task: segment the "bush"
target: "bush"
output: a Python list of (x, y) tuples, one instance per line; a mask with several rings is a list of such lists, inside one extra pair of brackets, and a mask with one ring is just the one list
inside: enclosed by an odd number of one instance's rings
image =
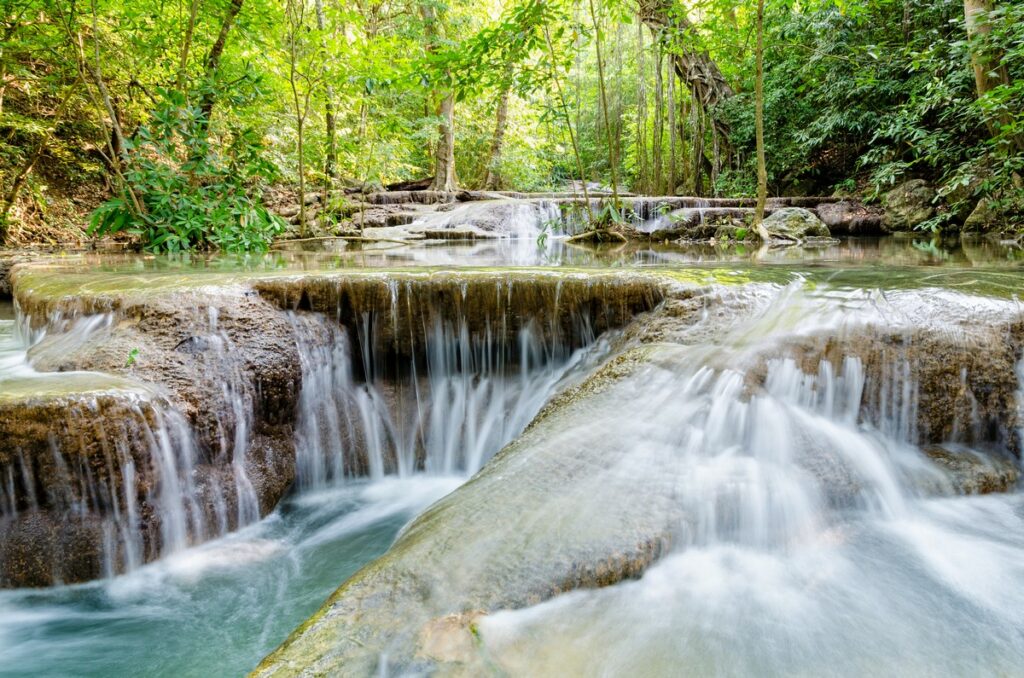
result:
[(275, 167), (264, 159), (261, 140), (250, 128), (231, 128), (221, 144), (211, 144), (208, 125), (201, 107), (188, 104), (181, 94), (167, 91), (165, 104), (155, 111), (150, 125), (141, 127), (129, 149), (122, 193), (100, 206), (91, 216), (89, 234), (100, 235), (122, 232), (138, 234), (145, 250), (171, 252), (199, 249), (217, 249), (234, 252), (267, 250), (274, 237), (284, 230), (284, 222), (261, 205), (262, 185), (275, 175)]

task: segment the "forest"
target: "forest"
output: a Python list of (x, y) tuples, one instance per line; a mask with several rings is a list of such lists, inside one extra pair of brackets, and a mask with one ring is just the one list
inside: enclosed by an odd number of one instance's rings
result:
[[(1024, 3), (978, 0), (548, 0), (3, 0), (0, 67), (0, 244), (54, 244), (113, 234), (126, 234), (150, 250), (264, 250), (276, 237), (332, 234), (351, 227), (358, 196), (386, 189), (564, 191), (608, 195), (612, 219), (620, 193), (721, 197), (843, 195), (872, 204), (910, 180), (929, 205), (913, 229), (947, 233), (967, 229), (1015, 237), (1024, 227)], [(320, 194), (323, 207), (314, 218), (305, 212), (309, 193)], [(287, 225), (274, 206), (296, 203), (298, 212)]]

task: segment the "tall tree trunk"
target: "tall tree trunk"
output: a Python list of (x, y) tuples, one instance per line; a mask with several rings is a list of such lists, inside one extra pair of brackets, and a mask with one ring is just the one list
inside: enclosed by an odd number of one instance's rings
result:
[(637, 190), (642, 193), (649, 193), (649, 173), (646, 142), (647, 130), (646, 126), (647, 112), (646, 74), (644, 34), (644, 24), (637, 22), (637, 59), (638, 63), (637, 96), (637, 153), (638, 183)]
[[(299, 81), (301, 77), (299, 70), (299, 42), (303, 39), (302, 34), (306, 29), (304, 13), (306, 0), (286, 0), (286, 18), (289, 24), (287, 34), (289, 65), (289, 83), (296, 122), (297, 146), (297, 164), (299, 187), (299, 228), (301, 237), (308, 237), (306, 214), (304, 143), (305, 122), (309, 107), (303, 105), (303, 99), (299, 91)], [(308, 93), (305, 100), (308, 102)]]
[(496, 115), (496, 122), (488, 159), (484, 188), (488, 190), (496, 190), (501, 188), (500, 165), (501, 155), (507, 123), (509, 101), (511, 93), (510, 85), (504, 84), (499, 98)]
[(763, 223), (767, 197), (767, 179), (764, 128), (763, 56), (764, 52), (764, 0), (758, 0), (756, 24), (756, 62), (755, 85), (755, 126), (757, 161), (758, 192), (754, 223), (757, 232), (762, 241), (767, 243), (769, 239), (769, 234)]
[[(326, 141), (325, 163), (324, 168), (326, 191), (330, 191), (336, 176), (336, 120), (334, 106), (334, 90), (329, 79), (325, 79), (325, 99), (324, 106)], [(318, 29), (321, 34), (321, 46), (326, 55), (327, 47), (324, 35), (326, 28), (326, 22), (323, 4), (323, 0), (315, 0), (314, 4)]]
[[(438, 129), (439, 138), (434, 150), (434, 175), (430, 190), (453, 193), (457, 188), (455, 168), (454, 109), (454, 92), (448, 91), (443, 94), (437, 111), (440, 121)], [(428, 43), (427, 51), (435, 49), (440, 32), (438, 28), (438, 19), (433, 5), (424, 1), (419, 7)]]
[[(982, 98), (993, 89), (1001, 85), (1008, 85), (1010, 81), (1008, 70), (1002, 62), (1002, 55), (985, 49), (984, 45), (979, 44), (991, 34), (992, 28), (987, 15), (992, 11), (994, 4), (992, 0), (964, 0), (965, 23), (967, 35), (971, 45), (970, 52), (971, 62), (974, 73), (978, 99)], [(1001, 112), (996, 120), (986, 120), (991, 135), (996, 136), (999, 131), (999, 127), (1012, 124), (1011, 115)], [(1024, 138), (1016, 138), (1013, 144), (1024, 151)]]
[(613, 198), (617, 210), (619, 205), (618, 184), (618, 163), (613, 142), (606, 87), (604, 63), (602, 52), (602, 33), (595, 7), (594, 0), (588, 0), (590, 13), (595, 30), (595, 43), (598, 68), (600, 100), (604, 123), (611, 175)]
[(543, 31), (550, 58), (550, 74), (555, 84), (574, 154), (584, 197), (586, 214), (589, 222), (590, 210), (590, 201), (588, 189), (578, 142), (571, 123), (568, 105), (562, 85), (557, 73), (555, 54), (548, 27), (544, 25)]
[[(218, 35), (205, 60), (205, 75), (209, 80), (214, 77), (219, 67), (222, 56), (226, 46), (228, 37), (236, 18), (242, 9), (244, 0), (230, 0), (228, 11), (223, 20)], [(204, 119), (208, 124), (215, 101), (215, 97), (211, 87), (205, 87), (200, 103), (200, 107)]]
[(454, 95), (450, 92), (445, 95), (440, 105), (438, 112), (441, 121), (438, 128), (439, 136), (435, 154), (435, 172), (431, 190), (443, 192), (454, 192), (457, 188), (457, 183), (455, 167), (454, 114)]
[(663, 194), (664, 164), (663, 154), (664, 132), (664, 95), (663, 72), (663, 54), (660, 36), (654, 34), (655, 52), (654, 64), (655, 70), (655, 101), (653, 147), (653, 158), (654, 170), (653, 175), (654, 187), (654, 193), (659, 195)]
[(688, 97), (680, 95), (679, 110), (678, 129), (680, 149), (680, 160), (679, 165), (680, 173), (679, 178), (680, 184), (683, 188), (684, 194), (688, 191), (692, 192), (692, 183), (686, 160), (689, 153), (687, 139), (687, 121), (691, 116)]
[(703, 193), (703, 170), (705, 162), (704, 153), (704, 147), (705, 131), (703, 109), (699, 102), (693, 100), (691, 110), (692, 114), (693, 144), (693, 164), (692, 169), (694, 180), (693, 186), (695, 197), (701, 197)]
[(669, 144), (668, 173), (668, 195), (674, 195), (678, 184), (677, 169), (677, 145), (676, 141), (677, 133), (676, 106), (676, 100), (674, 83), (676, 78), (675, 73), (670, 70), (667, 84)]
[(180, 52), (178, 71), (175, 88), (180, 92), (184, 89), (187, 73), (188, 60), (192, 45), (195, 27), (197, 20), (199, 10), (200, 0), (191, 0), (189, 14)]
[(692, 28), (690, 21), (676, 5), (675, 0), (638, 0), (640, 20), (657, 32), (663, 32), (670, 37), (674, 70), (689, 89), (694, 100), (709, 114), (721, 140), (727, 139), (729, 130), (727, 124), (713, 116), (714, 107), (735, 94), (717, 65), (706, 51), (695, 49), (688, 34)]

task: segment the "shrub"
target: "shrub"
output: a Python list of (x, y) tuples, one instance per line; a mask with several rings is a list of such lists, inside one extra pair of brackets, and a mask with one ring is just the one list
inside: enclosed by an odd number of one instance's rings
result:
[(275, 168), (264, 157), (261, 141), (252, 128), (232, 128), (219, 144), (211, 144), (208, 123), (201, 108), (187, 103), (183, 95), (173, 92), (164, 92), (166, 102), (154, 112), (151, 124), (139, 128), (129, 148), (122, 190), (119, 195), (103, 204), (92, 214), (89, 233), (95, 235), (123, 232), (138, 234), (145, 250), (175, 252), (196, 249), (218, 249), (226, 251), (266, 251), (275, 236), (284, 230), (284, 222), (262, 205), (262, 186), (275, 175)]

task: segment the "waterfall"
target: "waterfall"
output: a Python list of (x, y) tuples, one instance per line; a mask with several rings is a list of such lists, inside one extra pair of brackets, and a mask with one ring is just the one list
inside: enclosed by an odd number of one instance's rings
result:
[[(471, 474), (526, 427), (572, 369), (606, 350), (606, 341), (596, 342), (585, 315), (577, 319), (576, 333), (587, 347), (575, 351), (558, 337), (547, 337), (536, 321), (528, 321), (518, 332), (514, 344), (498, 338), (506, 334), (489, 324), (481, 331), (472, 333), (465, 317), (443, 320), (436, 317), (419, 344), (418, 353), (396, 377), (383, 378), (382, 357), (373, 355), (377, 340), (365, 325), (358, 329), (356, 347), (343, 328), (325, 326), (322, 318), (292, 314), (302, 364), (303, 384), (300, 396), (296, 437), (298, 487), (315, 488), (340, 482), (347, 476), (366, 474), (375, 479), (390, 473), (405, 476), (420, 472), (442, 475)], [(363, 378), (355, 378), (353, 366), (359, 366)]]
[[(4, 441), (15, 447), (0, 462), (0, 522), (9, 521), (10, 538), (17, 539), (18, 530), (44, 524), (63, 533), (54, 546), (54, 579), (60, 582), (65, 559), (93, 576), (108, 576), (132, 570), (153, 559), (221, 535), (260, 518), (256, 496), (245, 470), (252, 416), (252, 398), (227, 335), (217, 329), (216, 312), (210, 312), (208, 338), (217, 360), (232, 367), (223, 385), (224, 408), (231, 413), (232, 434), (221, 424), (221, 449), (216, 453), (230, 459), (231, 477), (224, 477), (210, 467), (187, 418), (156, 390), (132, 380), (89, 372), (38, 373), (30, 363), (28, 349), (46, 336), (50, 350), (68, 354), (87, 341), (101, 340), (114, 321), (110, 313), (69, 319), (55, 314), (44, 328), (30, 333), (28, 319), (0, 320), (0, 388), (13, 395), (51, 391), (69, 393), (52, 402), (41, 400), (39, 415), (51, 429), (47, 450), (22, 447), (34, 444), (34, 439)], [(60, 550), (74, 547), (75, 539), (94, 539), (100, 547), (100, 571), (90, 573), (88, 564), (76, 564)], [(75, 571), (69, 575), (81, 579), (83, 572)]]
[[(695, 675), (803, 675), (862, 674), (878, 670), (921, 675), (971, 675), (1017, 673), (1024, 657), (1020, 586), (1024, 576), (1019, 495), (964, 496), (956, 468), (937, 464), (917, 422), (928, 399), (944, 395), (925, 388), (928, 370), (912, 359), (916, 334), (905, 333), (906, 308), (918, 322), (929, 313), (916, 293), (896, 293), (856, 309), (846, 296), (848, 318), (821, 317), (802, 293), (790, 291), (708, 343), (664, 348), (653, 363), (618, 384), (582, 421), (572, 421), (547, 444), (564, 447), (568, 440), (614, 462), (593, 479), (573, 477), (575, 508), (585, 515), (596, 514), (606, 502), (627, 501), (629, 489), (640, 485), (653, 497), (665, 496), (677, 512), (672, 551), (638, 580), (560, 596), (541, 604), (482, 617), (475, 623), (490, 665), (509, 675), (672, 674), (683, 664)], [(965, 368), (959, 368), (945, 389), (965, 389), (962, 418), (940, 450), (979, 470), (999, 463), (999, 450), (952, 443), (977, 436), (976, 403)], [(831, 329), (839, 359), (801, 352), (796, 360), (781, 349), (814, 318)], [(885, 317), (883, 338), (872, 354), (849, 339), (865, 334), (864, 317)], [(1018, 460), (1002, 461), (1008, 480), (994, 491), (1011, 489)], [(963, 302), (957, 295), (928, 290), (935, 305)], [(973, 345), (969, 340), (944, 357), (962, 364)], [(1024, 378), (1018, 361), (1018, 390)]]
[(458, 203), (420, 217), (407, 226), (409, 231), (422, 233), (429, 238), (463, 239), (468, 238), (495, 238), (535, 240), (542, 232), (554, 230), (553, 225), (560, 224), (561, 214), (557, 204), (548, 200), (532, 200), (502, 199), (489, 201)]

